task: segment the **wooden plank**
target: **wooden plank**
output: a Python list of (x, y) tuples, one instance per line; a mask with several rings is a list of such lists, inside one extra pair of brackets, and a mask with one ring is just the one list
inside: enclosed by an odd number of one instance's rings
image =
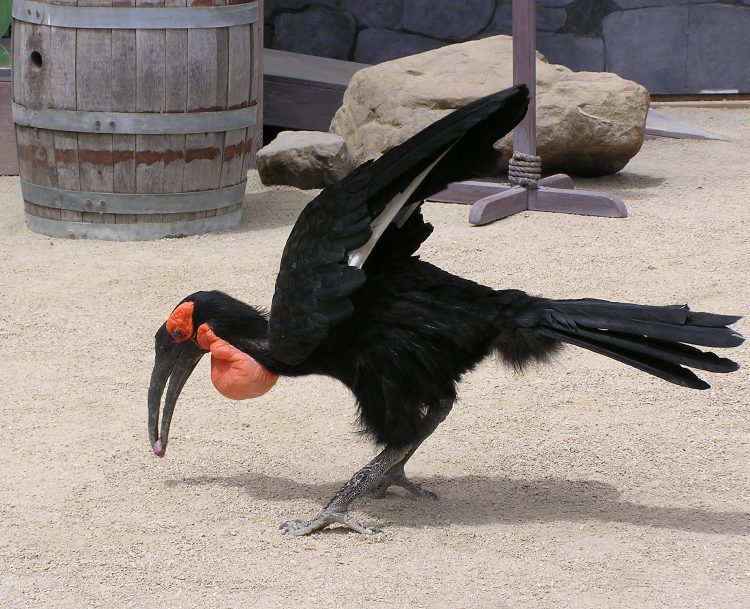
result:
[[(81, 29), (77, 31), (76, 50), (76, 93), (78, 110), (101, 111), (108, 111), (112, 109), (112, 39), (110, 30), (93, 30)], [(80, 186), (82, 190), (112, 192), (114, 187), (113, 164), (113, 135), (80, 133), (78, 137), (78, 151)], [(79, 0), (79, 6), (111, 6), (111, 0)]]
[[(228, 45), (228, 63), (229, 71), (227, 101), (227, 109), (234, 109), (247, 107), (250, 100), (252, 57), (251, 42), (251, 25), (228, 27), (229, 40)], [(245, 179), (246, 175), (243, 171), (245, 159), (245, 145), (248, 134), (253, 135), (255, 126), (248, 128), (226, 132), (222, 157), (223, 161), (221, 177), (221, 187), (237, 184)]]
[[(29, 24), (24, 24), (15, 32), (14, 54), (19, 63), (13, 67), (18, 70), (14, 82), (14, 95), (17, 103), (29, 108), (43, 108), (51, 105), (51, 65), (49, 60), (51, 48), (51, 35), (49, 27)], [(17, 127), (16, 132), (20, 174), (22, 178), (36, 184), (48, 187), (57, 187), (57, 179), (55, 165), (55, 148), (54, 133), (48, 130), (23, 127)]]
[(266, 80), (265, 85), (263, 104), (264, 112), (264, 124), (292, 129), (301, 129), (323, 131), (328, 131), (333, 116), (340, 107), (343, 99), (344, 90), (338, 90), (310, 85)]
[(17, 21), (13, 21), (13, 36), (14, 42), (12, 50), (13, 55), (12, 60), (12, 65), (14, 66), (13, 81), (13, 100), (17, 103), (23, 103), (21, 88), (23, 64), (21, 57), (22, 42), (27, 37), (26, 30), (28, 26), (25, 22)]
[(512, 187), (508, 184), (500, 184), (492, 182), (470, 181), (459, 182), (451, 183), (443, 190), (429, 197), (430, 201), (449, 203), (472, 204), (479, 200), (497, 193)]
[[(256, 105), (256, 120), (254, 125), (248, 128), (248, 133), (245, 146), (243, 166), (243, 176), (247, 175), (248, 170), (255, 167), (255, 155), (263, 144), (264, 107), (263, 103), (264, 67), (263, 33), (263, 19), (252, 25), (252, 59), (250, 101), (250, 105)], [(263, 0), (259, 0), (259, 14), (263, 16)]]
[(264, 49), (263, 54), (263, 124), (290, 128), (327, 131), (335, 113), (341, 105), (344, 92), (354, 74), (361, 69), (367, 67), (367, 64), (351, 62), (268, 49)]
[(321, 87), (326, 86), (336, 89), (345, 89), (356, 72), (368, 66), (368, 64), (359, 63), (269, 49), (265, 49), (263, 59), (265, 80), (269, 80), (294, 82), (300, 84), (308, 84)]
[(24, 204), (24, 208), (27, 213), (31, 215), (46, 219), (55, 220), (61, 220), (61, 210), (38, 205), (25, 201)]
[(10, 82), (0, 82), (0, 175), (18, 175), (19, 171), (16, 144), (11, 112), (11, 105), (13, 93), (13, 84)]
[[(197, 29), (188, 31), (188, 85), (187, 108), (188, 112), (204, 112), (222, 109), (226, 106), (226, 75), (223, 84), (219, 80), (221, 73), (217, 66), (220, 53), (219, 45), (221, 38), (215, 29)], [(184, 187), (185, 191), (194, 191), (218, 188), (220, 183), (224, 134), (206, 133), (204, 134), (190, 134), (186, 136)], [(224, 48), (222, 56), (226, 59), (228, 49)], [(223, 93), (223, 100), (219, 103)]]
[[(167, 112), (185, 112), (187, 107), (187, 54), (188, 34), (186, 30), (167, 30), (165, 44), (166, 53), (165, 66), (165, 108)], [(185, 135), (164, 135), (165, 144), (164, 167), (164, 180), (163, 184), (164, 192), (181, 192), (183, 188), (185, 160)], [(165, 0), (165, 6), (176, 7), (186, 7), (186, 0)]]
[[(58, 109), (76, 110), (76, 80), (75, 76), (76, 54), (76, 43), (77, 33), (75, 29), (65, 28), (51, 28), (51, 51), (50, 55), (52, 100), (51, 107)], [(80, 190), (78, 147), (78, 134), (73, 132), (55, 131), (54, 135), (55, 157), (58, 188), (70, 190)], [(61, 219), (66, 220), (81, 221), (80, 212), (63, 212)]]
[[(136, 105), (136, 112), (165, 112), (165, 52), (166, 36), (164, 30), (136, 30), (137, 59), (136, 76), (138, 85)], [(165, 142), (163, 135), (136, 135), (136, 193), (164, 193), (164, 162)], [(164, 0), (136, 0), (137, 6), (164, 6)]]
[[(112, 53), (113, 61), (116, 67), (112, 75), (112, 110), (119, 112), (136, 112), (136, 93), (138, 89), (136, 77), (137, 58), (136, 53), (136, 32), (132, 30), (112, 30)], [(135, 135), (115, 134), (113, 138), (113, 192), (136, 193), (136, 166), (135, 162), (136, 140)], [(113, 0), (113, 6), (135, 6), (135, 0)]]

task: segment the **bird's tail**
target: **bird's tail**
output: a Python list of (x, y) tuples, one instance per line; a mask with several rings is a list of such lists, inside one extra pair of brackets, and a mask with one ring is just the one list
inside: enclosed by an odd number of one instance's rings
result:
[[(742, 317), (690, 311), (687, 305), (655, 306), (610, 302), (596, 299), (563, 300), (538, 299), (534, 306), (517, 315), (518, 331), (537, 340), (549, 340), (547, 351), (551, 351), (558, 342), (572, 344), (606, 356), (673, 383), (694, 389), (706, 389), (710, 386), (688, 368), (717, 373), (726, 373), (738, 370), (740, 366), (736, 362), (699, 349), (691, 345), (726, 348), (739, 346), (744, 340), (743, 336), (729, 327)], [(543, 351), (538, 354), (531, 352), (529, 358), (545, 356)]]

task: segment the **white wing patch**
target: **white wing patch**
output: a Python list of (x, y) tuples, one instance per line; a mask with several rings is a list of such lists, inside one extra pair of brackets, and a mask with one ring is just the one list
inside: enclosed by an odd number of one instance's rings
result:
[(348, 253), (348, 265), (354, 267), (361, 268), (388, 226), (395, 221), (400, 228), (421, 202), (415, 202), (404, 208), (405, 203), (412, 194), (437, 163), (451, 150), (451, 146), (411, 181), (405, 189), (399, 193), (388, 203), (380, 214), (371, 223), (372, 234), (368, 242)]

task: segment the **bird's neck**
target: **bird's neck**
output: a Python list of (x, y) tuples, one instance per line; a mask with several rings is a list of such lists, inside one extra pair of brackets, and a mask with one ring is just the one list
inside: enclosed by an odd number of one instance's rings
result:
[(247, 304), (238, 302), (231, 315), (224, 314), (214, 323), (209, 323), (216, 335), (250, 356), (274, 374), (282, 376), (301, 376), (311, 374), (321, 374), (335, 377), (346, 383), (350, 375), (349, 364), (343, 366), (325, 353), (318, 353), (316, 357), (310, 358), (299, 364), (291, 365), (283, 362), (273, 356), (268, 341), (269, 327), (267, 315), (260, 310)]
[(232, 316), (223, 315), (220, 320), (210, 324), (216, 335), (228, 342), (233, 346), (249, 355), (273, 373), (281, 375), (294, 376), (306, 373), (298, 370), (299, 367), (287, 365), (273, 357), (270, 350), (268, 341), (269, 325), (266, 314), (252, 306), (242, 303), (242, 308), (235, 309)]

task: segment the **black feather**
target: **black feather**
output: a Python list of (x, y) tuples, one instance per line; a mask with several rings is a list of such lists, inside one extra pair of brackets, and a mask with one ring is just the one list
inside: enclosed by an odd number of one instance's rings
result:
[(579, 333), (575, 334), (562, 331), (544, 328), (539, 331), (542, 335), (578, 346), (606, 356), (673, 383), (690, 388), (699, 389), (708, 389), (710, 385), (685, 368), (667, 361), (594, 340), (589, 340)]
[[(517, 86), (479, 99), (455, 111), (384, 154), (377, 160), (363, 164), (343, 179), (325, 189), (306, 206), (293, 227), (283, 253), (271, 308), (269, 340), (276, 357), (288, 364), (300, 363), (311, 354), (333, 326), (347, 320), (342, 311), (351, 311), (350, 299), (362, 283), (347, 280), (336, 292), (342, 303), (338, 307), (331, 300), (331, 285), (324, 285), (315, 277), (331, 264), (348, 266), (348, 253), (366, 244), (372, 235), (370, 226), (390, 201), (427, 168), (446, 154), (408, 201), (420, 200), (442, 188), (452, 176), (469, 173), (471, 167), (484, 157), (495, 158), (492, 143), (507, 134), (522, 118), (528, 105), (528, 88)], [(399, 240), (406, 242), (393, 250), (409, 256), (430, 233), (430, 227), (417, 227), (412, 219), (408, 229), (400, 233)], [(379, 241), (372, 255), (377, 257), (384, 248)], [(382, 258), (391, 260), (394, 254), (386, 252)], [(313, 333), (310, 324), (319, 324)]]

